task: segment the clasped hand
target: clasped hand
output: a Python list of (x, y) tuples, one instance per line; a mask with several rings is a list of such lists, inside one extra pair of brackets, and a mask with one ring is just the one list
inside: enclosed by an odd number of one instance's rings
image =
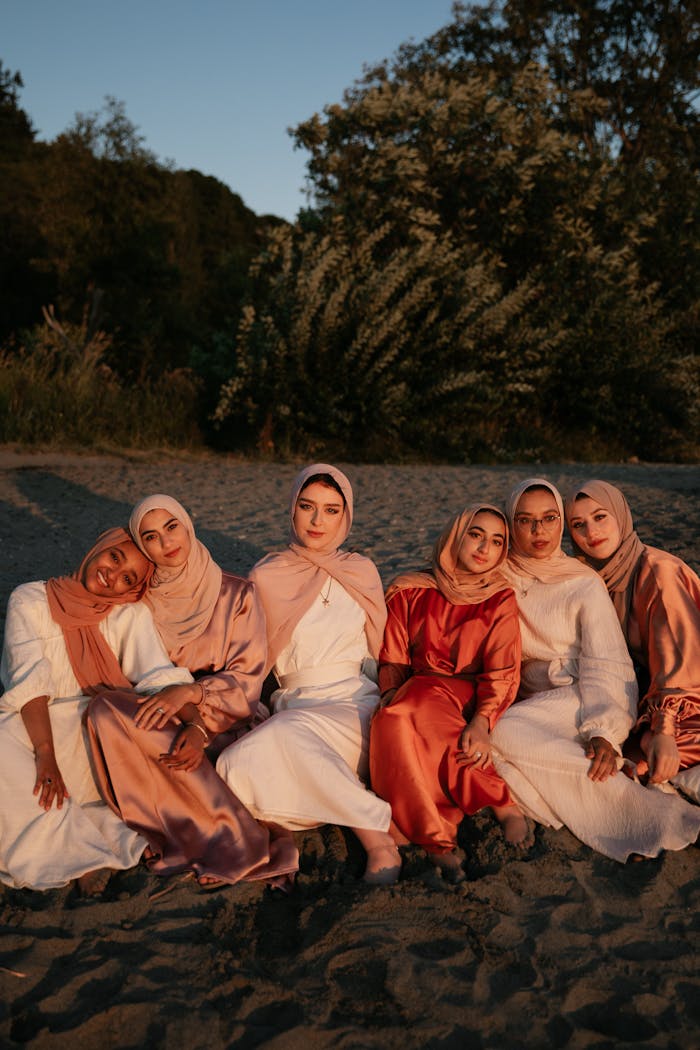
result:
[(162, 729), (177, 714), (187, 701), (187, 686), (173, 685), (165, 688), (158, 693), (138, 698), (139, 708), (134, 718), (137, 727), (147, 730), (154, 729)]
[(187, 772), (196, 770), (202, 762), (204, 757), (205, 737), (196, 726), (189, 725), (183, 725), (175, 737), (169, 752), (159, 755), (159, 763), (172, 770)]
[(456, 762), (460, 765), (464, 765), (474, 768), (483, 769), (490, 760), (490, 740), (487, 720), (481, 716), (477, 715), (465, 727), (460, 736), (457, 748)]
[(592, 759), (588, 772), (588, 777), (595, 782), (602, 782), (617, 774), (619, 753), (609, 741), (602, 737), (592, 737), (585, 750), (586, 757)]

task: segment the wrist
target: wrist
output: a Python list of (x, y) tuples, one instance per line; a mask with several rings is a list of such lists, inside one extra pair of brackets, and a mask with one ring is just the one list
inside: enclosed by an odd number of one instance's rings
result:
[(204, 726), (198, 722), (194, 721), (189, 721), (184, 723), (185, 729), (193, 728), (198, 731), (197, 736), (202, 742), (202, 747), (207, 746), (210, 742), (209, 734)]

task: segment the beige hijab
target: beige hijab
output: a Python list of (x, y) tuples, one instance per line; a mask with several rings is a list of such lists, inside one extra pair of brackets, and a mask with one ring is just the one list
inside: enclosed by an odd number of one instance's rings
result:
[[(363, 609), (366, 616), (366, 634), (370, 653), (377, 657), (382, 640), (387, 615), (379, 573), (371, 560), (359, 554), (344, 552), (337, 548), (345, 540), (352, 524), (353, 510), (353, 494), (349, 479), (339, 470), (330, 464), (318, 463), (304, 468), (294, 480), (289, 503), (290, 541), (287, 550), (267, 555), (256, 564), (250, 574), (261, 599), (266, 616), (268, 636), (268, 668), (272, 666), (291, 638), (294, 628), (319, 594), (328, 576), (338, 581)], [(308, 480), (318, 474), (329, 474), (341, 489), (345, 502), (344, 516), (338, 536), (331, 547), (310, 551), (301, 542), (294, 529), (293, 516), (299, 494)]]
[(165, 510), (185, 526), (189, 536), (191, 545), (189, 557), (184, 565), (172, 569), (156, 567), (144, 599), (151, 609), (155, 623), (171, 658), (176, 665), (185, 647), (199, 636), (208, 625), (221, 590), (222, 570), (213, 560), (207, 548), (196, 538), (192, 521), (185, 509), (176, 499), (163, 494), (155, 494), (144, 499), (134, 507), (129, 520), (129, 529), (136, 545), (148, 557), (140, 533), (142, 520), (147, 513), (156, 509)]
[[(554, 583), (579, 577), (591, 576), (592, 569), (562, 552), (560, 544), (563, 532), (564, 510), (561, 495), (552, 484), (544, 479), (535, 477), (527, 479), (513, 489), (506, 501), (506, 514), (511, 532), (511, 551), (504, 567), (504, 575), (509, 582), (516, 576), (533, 578), (543, 583)], [(520, 544), (518, 531), (514, 521), (520, 499), (528, 488), (541, 487), (551, 492), (560, 515), (559, 534), (559, 547), (547, 558), (535, 558), (527, 554)]]
[[(401, 574), (391, 582), (386, 593), (387, 602), (397, 592), (406, 588), (437, 588), (450, 603), (456, 605), (466, 605), (480, 603), (500, 591), (510, 586), (503, 575), (501, 568), (507, 557), (509, 532), (505, 514), (492, 504), (478, 503), (471, 505), (451, 520), (435, 542), (429, 569)], [(471, 528), (475, 516), (482, 511), (488, 511), (498, 516), (503, 521), (505, 537), (501, 555), (496, 566), (481, 575), (464, 569), (459, 560), (462, 543)]]
[(626, 623), (632, 598), (639, 561), (646, 548), (635, 532), (630, 508), (622, 492), (611, 484), (598, 480), (591, 480), (577, 486), (567, 495), (565, 503), (567, 524), (573, 540), (576, 545), (575, 533), (571, 530), (570, 520), (576, 515), (575, 504), (576, 498), (583, 493), (612, 515), (620, 529), (621, 541), (617, 549), (607, 560), (600, 561), (583, 554), (585, 562), (599, 574), (607, 586), (620, 621)]

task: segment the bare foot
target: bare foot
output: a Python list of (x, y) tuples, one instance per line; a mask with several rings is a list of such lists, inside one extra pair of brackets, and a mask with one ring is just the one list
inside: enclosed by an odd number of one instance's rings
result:
[(516, 805), (493, 807), (493, 812), (501, 827), (506, 842), (523, 850), (528, 849), (534, 844), (534, 829), (532, 825)]
[(428, 853), (428, 859), (441, 873), (444, 880), (453, 884), (457, 884), (463, 882), (466, 878), (466, 874), (462, 866), (465, 856), (464, 851), (455, 848), (453, 851), (441, 854), (433, 853)]
[(364, 876), (364, 881), (373, 885), (392, 885), (398, 880), (401, 869), (401, 858), (397, 847), (393, 843), (370, 848), (367, 852), (367, 864)]
[(112, 874), (112, 869), (104, 868), (100, 868), (84, 874), (76, 880), (78, 889), (80, 896), (87, 897), (96, 897), (101, 895), (104, 891)]

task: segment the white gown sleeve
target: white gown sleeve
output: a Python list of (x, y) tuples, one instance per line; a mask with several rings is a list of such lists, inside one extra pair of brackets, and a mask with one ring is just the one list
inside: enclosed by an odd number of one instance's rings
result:
[(170, 685), (187, 684), (194, 680), (188, 669), (175, 666), (170, 660), (155, 626), (149, 608), (141, 602), (115, 608), (105, 622), (105, 635), (116, 655), (125, 676), (139, 693), (149, 694), (156, 692)]
[(578, 613), (581, 644), (579, 663), (579, 685), (581, 700), (579, 732), (585, 742), (596, 736), (603, 737), (619, 749), (626, 738), (636, 719), (638, 692), (633, 666), (615, 610), (604, 584), (600, 579), (593, 578), (587, 582)]
[[(56, 695), (51, 662), (45, 654), (46, 626), (44, 613), (45, 603), (45, 585), (41, 581), (21, 585), (11, 593), (8, 603), (0, 673), (5, 691), (0, 698), (0, 709), (20, 711), (25, 704), (39, 696), (47, 696), (52, 700)], [(55, 635), (61, 629), (56, 625)]]

